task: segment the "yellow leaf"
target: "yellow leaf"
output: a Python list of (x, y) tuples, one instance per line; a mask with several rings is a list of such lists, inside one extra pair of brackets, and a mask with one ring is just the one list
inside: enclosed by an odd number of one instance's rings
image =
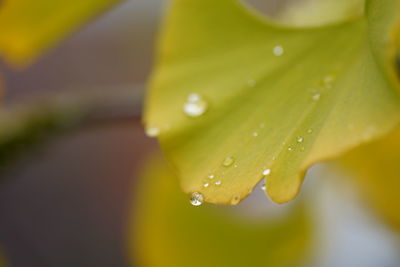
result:
[(228, 266), (232, 267), (255, 266), (277, 267), (282, 266), (298, 266), (306, 257), (310, 248), (311, 234), (311, 227), (307, 211), (301, 203), (297, 203), (289, 209), (287, 214), (280, 217), (271, 218), (266, 214), (266, 218), (250, 220), (233, 212), (241, 207), (221, 207), (206, 204), (196, 207), (190, 205), (187, 196), (181, 192), (176, 179), (164, 162), (160, 161), (154, 161), (149, 164), (144, 173), (140, 178), (140, 184), (135, 191), (138, 195), (134, 209), (132, 224), (133, 228), (130, 243), (132, 261), (138, 266), (155, 267), (215, 267)]
[(121, 0), (85, 0), (79, 1), (57, 0), (3, 0), (0, 6), (0, 53), (9, 63), (19, 66), (28, 64), (44, 51), (49, 48), (61, 39), (105, 9)]
[[(244, 198), (261, 179), (267, 178), (267, 193), (274, 202), (283, 203), (291, 200), (298, 194), (305, 172), (309, 166), (317, 162), (334, 157), (353, 147), (388, 133), (400, 122), (399, 85), (393, 75), (394, 65), (393, 55), (380, 54), (380, 50), (392, 45), (393, 41), (387, 35), (393, 25), (383, 12), (372, 12), (367, 8), (367, 14), (355, 19), (322, 27), (306, 28), (292, 28), (278, 25), (251, 12), (235, 0), (175, 0), (170, 8), (164, 27), (158, 52), (157, 66), (153, 74), (147, 99), (145, 121), (149, 135), (158, 136), (162, 147), (181, 181), (181, 186), (186, 193), (201, 192), (207, 202), (221, 204), (237, 204), (236, 200)], [(209, 175), (214, 175), (221, 183), (205, 189), (202, 185)], [(385, 0), (386, 4), (395, 9), (389, 13), (397, 14), (398, 0)], [(379, 5), (379, 0), (370, 0), (367, 7)]]
[(351, 172), (356, 180), (364, 196), (376, 211), (380, 214), (392, 225), (400, 230), (400, 196), (399, 192), (400, 184), (400, 129), (398, 129), (388, 136), (382, 139), (355, 149), (351, 151), (342, 157), (339, 162)]

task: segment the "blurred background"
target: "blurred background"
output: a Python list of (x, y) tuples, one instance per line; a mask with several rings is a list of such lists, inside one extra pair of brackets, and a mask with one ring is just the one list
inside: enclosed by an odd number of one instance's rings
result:
[[(135, 213), (133, 199), (137, 188), (138, 176), (146, 160), (159, 151), (156, 142), (145, 136), (140, 120), (143, 97), (147, 79), (152, 66), (154, 46), (164, 5), (164, 0), (127, 0), (97, 18), (70, 36), (28, 68), (18, 71), (1, 64), (6, 89), (4, 98), (6, 107), (25, 104), (56, 97), (60, 100), (81, 97), (99, 99), (100, 107), (76, 127), (59, 133), (32, 147), (27, 148), (1, 167), (2, 184), (0, 188), (0, 241), (10, 266), (66, 266), (111, 266), (115, 267), (138, 266), (126, 245), (131, 216), (142, 216)], [(400, 240), (397, 234), (378, 219), (360, 199), (351, 182), (345, 179), (346, 174), (333, 171), (326, 165), (318, 165), (309, 172), (302, 197), (310, 203), (315, 234), (314, 252), (305, 266), (400, 267)], [(276, 214), (277, 208), (284, 211), (288, 207), (272, 205), (259, 191), (240, 204), (235, 213), (242, 218), (252, 220), (261, 214), (270, 213)], [(273, 14), (284, 1), (251, 1), (267, 14)], [(250, 210), (242, 207), (258, 206)]]

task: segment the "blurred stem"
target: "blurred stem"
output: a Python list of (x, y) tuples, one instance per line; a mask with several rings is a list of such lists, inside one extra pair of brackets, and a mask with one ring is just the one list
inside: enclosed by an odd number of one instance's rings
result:
[(103, 91), (97, 90), (83, 90), (71, 93), (53, 94), (40, 97), (34, 100), (25, 101), (16, 105), (9, 105), (0, 110), (0, 171), (4, 171), (18, 155), (35, 145), (38, 145), (49, 138), (70, 129), (89, 126), (95, 126), (123, 121), (139, 122), (140, 118), (143, 90), (134, 86), (126, 86)]

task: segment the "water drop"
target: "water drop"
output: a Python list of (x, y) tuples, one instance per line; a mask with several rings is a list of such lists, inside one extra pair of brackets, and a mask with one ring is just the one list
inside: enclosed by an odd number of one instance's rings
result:
[(150, 137), (155, 137), (159, 135), (160, 133), (160, 129), (156, 127), (149, 127), (151, 128), (147, 128), (146, 131), (146, 135)]
[(260, 187), (262, 191), (265, 191), (266, 189), (266, 183), (267, 182), (263, 181)]
[(313, 131), (313, 129), (308, 129), (307, 132), (309, 134), (311, 134)]
[(292, 151), (294, 149), (292, 147), (288, 147), (288, 151)]
[(252, 136), (253, 135), (255, 137), (257, 137), (259, 135), (258, 132), (253, 132)]
[(234, 157), (228, 157), (226, 158), (225, 158), (223, 162), (223, 166), (227, 167), (231, 166), (234, 162), (235, 161)]
[(248, 86), (250, 87), (254, 87), (256, 85), (256, 81), (252, 79), (251, 79), (247, 81)]
[(236, 164), (232, 167), (237, 168), (239, 166)]
[(209, 179), (213, 179), (214, 177), (213, 173), (212, 175), (211, 173), (208, 177)]
[(316, 93), (312, 95), (312, 100), (314, 101), (318, 101), (320, 98), (321, 97), (320, 93)]
[(207, 188), (209, 185), (209, 183), (205, 183), (204, 182), (203, 187)]
[(183, 110), (186, 115), (190, 117), (198, 117), (204, 114), (208, 108), (208, 104), (199, 94), (193, 93), (187, 97), (187, 102), (183, 105)]
[(240, 201), (240, 195), (236, 195), (232, 198), (231, 203), (233, 205), (235, 205), (239, 203)]
[(263, 170), (262, 174), (264, 175), (262, 176), (267, 176), (271, 173), (271, 169), (267, 169)]
[(215, 182), (215, 185), (218, 185), (216, 186), (221, 185), (222, 182), (223, 181), (219, 180)]
[(201, 193), (195, 192), (193, 193), (192, 194), (190, 199), (190, 203), (194, 206), (199, 206), (203, 203), (204, 199), (203, 195)]
[(300, 136), (297, 138), (297, 142), (300, 143), (302, 143), (304, 140), (304, 138)]
[(273, 50), (273, 54), (276, 56), (282, 56), (284, 53), (284, 48), (280, 45), (278, 45), (274, 47)]

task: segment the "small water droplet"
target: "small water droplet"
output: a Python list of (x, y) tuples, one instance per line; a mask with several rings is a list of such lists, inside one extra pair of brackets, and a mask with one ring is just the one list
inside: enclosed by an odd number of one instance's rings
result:
[(226, 158), (225, 158), (223, 162), (223, 166), (227, 167), (231, 166), (234, 162), (235, 161), (234, 157), (228, 157)]
[(271, 173), (271, 169), (264, 169), (262, 173), (264, 175), (262, 176), (267, 176)]
[(233, 167), (236, 168), (239, 166), (235, 164)]
[(288, 147), (288, 151), (292, 151), (294, 149), (292, 147)]
[(335, 74), (331, 73), (332, 74), (329, 74), (324, 77), (322, 82), (324, 87), (330, 89), (328, 88), (332, 88), (333, 84), (333, 82), (334, 82), (336, 78)]
[(250, 87), (254, 87), (256, 85), (256, 81), (253, 79), (251, 79), (247, 81), (248, 86)]
[(297, 138), (297, 142), (300, 143), (302, 143), (304, 140), (304, 138), (300, 136)]
[(312, 98), (313, 101), (318, 101), (319, 100), (321, 96), (320, 93), (316, 93), (314, 94), (313, 94), (311, 98)]
[(193, 192), (190, 199), (190, 203), (194, 206), (199, 206), (203, 203), (204, 199), (203, 195), (202, 194), (198, 192), (194, 192), (194, 194)]
[(183, 110), (186, 115), (190, 117), (198, 117), (202, 115), (206, 112), (208, 107), (208, 104), (199, 94), (193, 93), (187, 97), (187, 102), (183, 105)]
[(207, 188), (209, 185), (209, 183), (205, 183), (204, 182), (203, 187)]
[(146, 131), (146, 135), (150, 137), (155, 137), (159, 135), (160, 133), (160, 129), (157, 127), (149, 127), (151, 128), (147, 128)]
[(261, 185), (260, 187), (262, 191), (265, 191), (266, 189), (266, 184), (265, 180), (264, 180)]
[(214, 177), (213, 173), (212, 175), (211, 173), (208, 177), (209, 179), (213, 179)]
[(307, 132), (309, 134), (311, 134), (313, 131), (313, 129), (308, 129)]
[(236, 195), (232, 198), (231, 203), (233, 205), (235, 205), (239, 203), (240, 201), (240, 195)]
[(282, 56), (284, 53), (284, 48), (280, 45), (276, 45), (273, 49), (273, 54), (276, 56)]
[(223, 181), (219, 180), (215, 182), (215, 185), (218, 185), (216, 186), (221, 185), (222, 182)]
[(258, 132), (253, 132), (252, 136), (253, 135), (255, 137), (257, 137), (259, 135)]

